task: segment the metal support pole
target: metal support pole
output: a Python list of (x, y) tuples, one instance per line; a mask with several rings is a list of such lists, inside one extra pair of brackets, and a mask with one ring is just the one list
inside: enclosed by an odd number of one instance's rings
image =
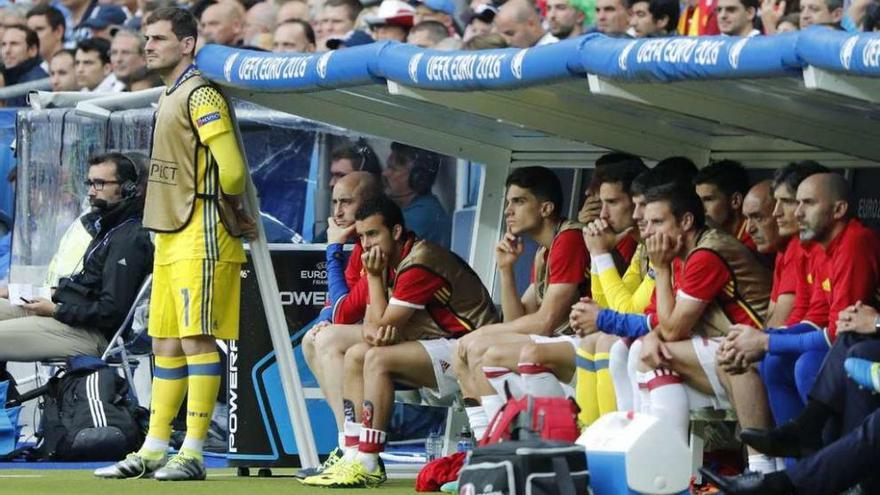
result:
[[(306, 468), (317, 467), (319, 462), (305, 400), (285, 317), (279, 296), (279, 291), (263, 227), (260, 221), (260, 208), (256, 189), (248, 173), (245, 195), (245, 209), (255, 220), (257, 228), (257, 238), (250, 242), (250, 250), (268, 326), (290, 420), (294, 433), (302, 467)], [(229, 107), (239, 145), (245, 162), (244, 147), (231, 101)]]

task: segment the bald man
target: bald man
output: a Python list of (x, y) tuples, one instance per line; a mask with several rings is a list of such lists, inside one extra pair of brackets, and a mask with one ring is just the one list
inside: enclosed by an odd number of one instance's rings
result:
[[(332, 215), (328, 220), (328, 231), (327, 266), (329, 290), (328, 305), (319, 316), (319, 320), (303, 339), (303, 354), (334, 414), (339, 432), (339, 450), (332, 453), (320, 470), (332, 464), (345, 447), (342, 372), (345, 353), (348, 348), (362, 341), (361, 325), (353, 325), (363, 319), (365, 307), (357, 307), (349, 302), (362, 299), (348, 296), (350, 291), (366, 290), (366, 284), (359, 284), (362, 272), (361, 256), (363, 252), (360, 242), (355, 235), (355, 212), (365, 202), (381, 195), (381, 184), (374, 174), (367, 172), (356, 171), (343, 176), (334, 186), (332, 192)], [(354, 248), (343, 271), (343, 244), (354, 240)], [(296, 475), (302, 478), (317, 474), (316, 470), (304, 470)]]
[(207, 7), (201, 15), (199, 27), (199, 38), (204, 44), (213, 43), (229, 46), (237, 46), (242, 44), (244, 28), (245, 11), (241, 4), (234, 0), (224, 0)]
[(526, 48), (558, 42), (557, 38), (550, 33), (544, 31), (541, 18), (534, 4), (527, 0), (508, 0), (500, 9), (493, 22), (493, 31), (501, 35), (510, 47)]
[(260, 46), (260, 41), (268, 35), (271, 40), (271, 35), (275, 29), (276, 25), (276, 16), (278, 9), (273, 1), (269, 0), (264, 0), (256, 3), (247, 11), (243, 28), (243, 40), (246, 45), (256, 46)]
[[(880, 343), (877, 311), (867, 305), (877, 284), (878, 241), (872, 232), (850, 217), (847, 182), (838, 174), (820, 174), (804, 179), (797, 193), (803, 238), (816, 240), (828, 262), (828, 286), (832, 301), (861, 298), (866, 304), (855, 304), (841, 310), (835, 317), (836, 340), (822, 363), (803, 410), (797, 417), (770, 431), (743, 430), (742, 437), (745, 442), (771, 455), (803, 459), (789, 466), (785, 473), (732, 478), (716, 477), (712, 480), (730, 494), (786, 495), (790, 494), (817, 495), (839, 492), (843, 488), (861, 482), (862, 493), (877, 493), (876, 462), (876, 444), (867, 443), (868, 448), (860, 448), (876, 431), (876, 421), (865, 421), (880, 410), (880, 398), (872, 388), (867, 390), (847, 378), (844, 363), (852, 358), (880, 361)], [(832, 311), (838, 307), (832, 302)]]
[[(776, 387), (795, 387), (806, 408), (796, 419), (770, 431), (743, 430), (743, 440), (756, 449), (773, 456), (796, 457), (820, 445), (821, 431), (828, 417), (837, 414), (845, 426), (855, 427), (864, 416), (865, 404), (846, 404), (829, 379), (825, 384), (815, 382), (819, 369), (835, 368), (827, 373), (842, 372), (844, 360), (851, 348), (859, 339), (847, 334), (838, 339), (838, 320), (844, 310), (860, 301), (873, 305), (880, 278), (880, 242), (875, 233), (853, 217), (849, 194), (849, 185), (843, 176), (833, 173), (818, 173), (805, 178), (797, 188), (796, 199), (798, 204), (796, 216), (800, 226), (800, 240), (815, 243), (811, 259), (810, 276), (815, 282), (809, 310), (803, 323), (761, 332), (752, 331), (750, 339), (759, 343), (746, 342), (750, 347), (765, 350), (761, 352), (743, 353), (742, 360), (750, 363), (763, 359), (766, 369), (768, 359), (791, 363), (793, 383), (781, 383), (778, 370), (770, 377), (763, 377), (769, 394), (785, 395), (785, 391), (775, 391)], [(784, 418), (773, 410), (778, 419)]]
[(773, 194), (773, 183), (769, 180), (765, 180), (754, 185), (748, 192), (743, 201), (742, 212), (747, 222), (746, 229), (756, 245), (758, 253), (765, 256), (776, 256), (776, 262), (774, 266), (773, 283), (768, 311), (768, 317), (765, 323), (769, 327), (775, 327), (783, 325), (790, 313), (794, 304), (796, 280), (784, 271), (787, 265), (782, 258), (791, 236), (782, 236), (773, 213), (775, 208), (775, 200)]

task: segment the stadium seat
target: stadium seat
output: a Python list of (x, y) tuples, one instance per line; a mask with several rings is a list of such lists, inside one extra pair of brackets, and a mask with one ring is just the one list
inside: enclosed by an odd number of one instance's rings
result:
[(134, 384), (133, 373), (139, 363), (139, 357), (152, 355), (151, 339), (147, 334), (147, 324), (151, 290), (152, 273), (144, 280), (126, 317), (112, 338), (108, 341), (108, 345), (101, 357), (101, 359), (111, 365), (120, 367), (130, 385), (130, 390), (136, 400), (138, 400)]

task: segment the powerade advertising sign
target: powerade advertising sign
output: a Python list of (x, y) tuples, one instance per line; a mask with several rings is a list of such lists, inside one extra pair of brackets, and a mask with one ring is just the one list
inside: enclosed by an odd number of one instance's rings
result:
[[(299, 464), (294, 434), (289, 419), (274, 352), (257, 283), (257, 278), (249, 259), (242, 269), (242, 291), (239, 341), (230, 342), (227, 369), (229, 420), (228, 460), (232, 466), (295, 466)], [(279, 289), (279, 295), (291, 335), (308, 326), (321, 310), (326, 300), (327, 286), (324, 246), (296, 245), (279, 245), (271, 248), (271, 256)], [(322, 399), (309, 399), (307, 405), (319, 453), (329, 453), (336, 441), (335, 426), (332, 415)], [(304, 361), (300, 350), (296, 347), (295, 352), (299, 373), (307, 397), (319, 395), (308, 393), (310, 388), (318, 388)]]

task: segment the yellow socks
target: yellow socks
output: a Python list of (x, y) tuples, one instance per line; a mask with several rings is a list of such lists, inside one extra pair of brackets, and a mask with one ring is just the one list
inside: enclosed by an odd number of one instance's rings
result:
[(217, 351), (203, 354), (188, 356), (186, 358), (189, 380), (187, 407), (187, 431), (181, 452), (191, 457), (202, 458), (202, 448), (208, 431), (221, 382), (221, 366), (219, 354)]
[(608, 367), (609, 357), (609, 353), (596, 353), (594, 356), (594, 362), (596, 373), (596, 391), (598, 406), (599, 416), (616, 411), (616, 397), (612, 377)]
[(183, 356), (171, 357), (155, 356), (154, 376), (152, 384), (151, 412), (149, 430), (144, 444), (139, 452), (144, 458), (157, 459), (165, 455), (171, 434), (171, 424), (179, 410), (187, 390), (188, 379), (187, 366), (187, 359)]
[(599, 416), (599, 410), (597, 394), (597, 375), (595, 370), (594, 355), (583, 349), (578, 348), (576, 352), (577, 373), (576, 396), (576, 400), (581, 410), (578, 418), (584, 426), (592, 424)]

